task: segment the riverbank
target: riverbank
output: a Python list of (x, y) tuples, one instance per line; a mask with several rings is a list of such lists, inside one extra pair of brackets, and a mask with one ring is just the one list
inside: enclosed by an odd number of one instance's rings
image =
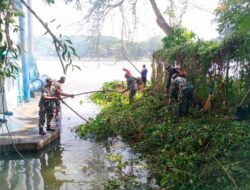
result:
[[(83, 137), (90, 133), (97, 138), (106, 138), (119, 135), (132, 147), (134, 151), (141, 153), (142, 157), (147, 161), (151, 175), (155, 177), (160, 185), (167, 189), (246, 189), (250, 188), (249, 177), (250, 166), (249, 162), (250, 154), (250, 133), (249, 122), (244, 121), (240, 122), (231, 120), (230, 114), (212, 112), (208, 113), (192, 110), (188, 116), (179, 118), (175, 116), (176, 107), (173, 105), (167, 105), (164, 96), (160, 96), (152, 95), (150, 90), (139, 95), (134, 103), (129, 104), (127, 100), (127, 96), (122, 96), (118, 93), (106, 94), (96, 94), (91, 98), (103, 107), (102, 111), (94, 120), (80, 127), (79, 132)], [(117, 86), (110, 84), (106, 84), (105, 88), (111, 88)]]

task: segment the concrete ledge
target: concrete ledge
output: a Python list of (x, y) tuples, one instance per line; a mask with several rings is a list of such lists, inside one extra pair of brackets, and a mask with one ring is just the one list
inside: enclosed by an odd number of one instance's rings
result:
[[(16, 151), (15, 147), (16, 145), (17, 150), (20, 151), (38, 151), (60, 137), (60, 129), (59, 127), (55, 127), (56, 131), (54, 132), (46, 132), (46, 135), (39, 135), (38, 132), (38, 127), (35, 129), (31, 129), (20, 131), (10, 133), (10, 136), (8, 133), (2, 134), (0, 136), (0, 148), (1, 150), (12, 151)], [(11, 139), (10, 137), (11, 134)]]

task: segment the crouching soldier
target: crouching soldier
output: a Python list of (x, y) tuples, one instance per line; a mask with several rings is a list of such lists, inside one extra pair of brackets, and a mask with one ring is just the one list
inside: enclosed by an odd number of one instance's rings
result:
[(193, 90), (193, 86), (191, 85), (190, 84), (185, 77), (181, 77), (177, 75), (179, 74), (174, 74), (172, 77), (171, 83), (170, 86), (170, 97), (169, 102), (171, 102), (171, 99), (175, 98), (178, 102), (178, 116), (180, 116), (187, 115), (190, 104), (191, 100), (192, 102)]
[(43, 127), (45, 123), (45, 116), (47, 120), (47, 131), (55, 131), (55, 130), (51, 128), (51, 122), (53, 118), (55, 105), (55, 100), (59, 99), (58, 98), (53, 96), (55, 90), (53, 87), (52, 82), (53, 82), (51, 78), (48, 77), (46, 80), (46, 85), (42, 90), (41, 97), (39, 103), (39, 126), (38, 124), (39, 129), (39, 133), (40, 135), (44, 135), (46, 134), (43, 129)]
[(130, 76), (127, 74), (125, 74), (125, 77), (127, 81), (127, 88), (124, 92), (128, 91), (129, 89), (129, 102), (131, 103), (133, 101), (136, 94), (137, 88), (137, 82), (135, 77), (131, 76)]

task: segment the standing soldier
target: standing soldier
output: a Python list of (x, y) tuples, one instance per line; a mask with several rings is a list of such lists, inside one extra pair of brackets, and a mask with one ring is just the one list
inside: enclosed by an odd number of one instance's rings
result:
[(125, 92), (129, 90), (129, 102), (131, 103), (133, 101), (136, 94), (137, 89), (137, 85), (136, 78), (132, 76), (130, 76), (127, 74), (125, 74), (125, 77), (127, 81), (127, 89), (124, 91), (122, 92)]
[(181, 77), (177, 75), (179, 74), (174, 74), (170, 85), (170, 96), (169, 103), (170, 103), (172, 98), (176, 99), (178, 102), (178, 116), (180, 116), (187, 115), (190, 103), (191, 99), (192, 101), (193, 91), (193, 86), (189, 84), (189, 83), (185, 77)]
[(147, 78), (147, 73), (148, 71), (145, 64), (143, 64), (142, 68), (143, 66), (141, 73), (141, 78), (143, 85), (143, 90), (146, 86)]
[(62, 84), (64, 84), (66, 79), (66, 77), (62, 76), (61, 76), (59, 80), (55, 83), (55, 95), (57, 98), (56, 102), (55, 100), (56, 108), (55, 117), (57, 122), (59, 118), (58, 116), (60, 111), (61, 111), (61, 107), (60, 100), (61, 96), (64, 96), (73, 98), (75, 96), (72, 94), (68, 94), (63, 92), (62, 89)]
[(38, 124), (39, 129), (39, 133), (40, 135), (44, 135), (46, 134), (43, 129), (45, 122), (45, 116), (47, 120), (47, 131), (55, 131), (55, 130), (51, 128), (51, 122), (53, 118), (55, 100), (59, 99), (58, 98), (53, 96), (55, 90), (52, 85), (52, 79), (48, 77), (46, 80), (46, 85), (42, 90), (41, 99), (40, 97), (39, 106), (39, 126)]

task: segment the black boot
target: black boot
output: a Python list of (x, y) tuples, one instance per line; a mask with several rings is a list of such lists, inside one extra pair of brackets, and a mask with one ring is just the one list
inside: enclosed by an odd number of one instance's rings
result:
[(39, 134), (41, 135), (45, 135), (46, 134), (41, 126), (39, 129)]
[(52, 129), (50, 125), (47, 126), (47, 131), (55, 131), (55, 129)]

